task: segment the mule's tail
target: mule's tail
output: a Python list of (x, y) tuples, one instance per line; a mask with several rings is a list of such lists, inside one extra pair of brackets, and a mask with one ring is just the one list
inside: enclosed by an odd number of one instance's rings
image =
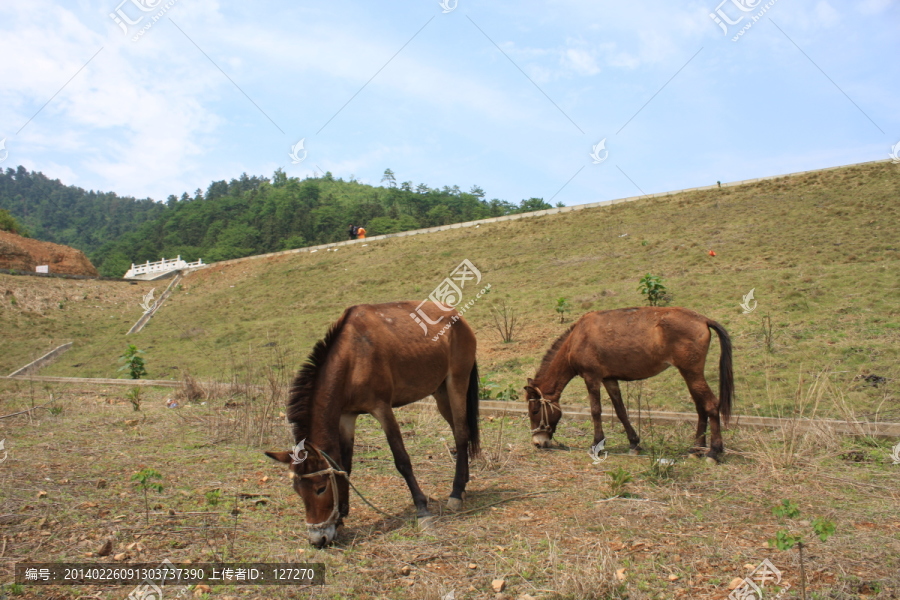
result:
[(479, 412), (479, 392), (480, 382), (477, 365), (475, 361), (471, 370), (467, 392), (466, 403), (466, 419), (469, 432), (469, 456), (474, 457), (480, 454)]
[(711, 320), (707, 320), (707, 326), (718, 334), (721, 347), (719, 366), (719, 411), (724, 423), (727, 424), (731, 414), (732, 405), (734, 397), (734, 378), (732, 364), (732, 346), (730, 338), (724, 327), (720, 324)]

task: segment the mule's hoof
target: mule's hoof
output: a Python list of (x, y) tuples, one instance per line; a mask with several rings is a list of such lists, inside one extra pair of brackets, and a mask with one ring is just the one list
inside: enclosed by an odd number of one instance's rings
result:
[(636, 456), (640, 455), (640, 451), (641, 452), (639, 448), (633, 448), (629, 449), (628, 454), (632, 456)]
[(433, 529), (435, 525), (435, 516), (428, 516), (426, 517), (421, 517), (417, 519), (417, 525), (421, 531), (429, 531)]
[(688, 455), (688, 457), (696, 460), (701, 458), (703, 456), (702, 455), (695, 452), (690, 452)]
[(711, 456), (706, 456), (704, 461), (708, 464), (713, 465), (718, 465), (719, 461), (715, 458)]
[(448, 499), (447, 506), (448, 510), (452, 512), (458, 512), (462, 509), (463, 505), (463, 500), (451, 497)]

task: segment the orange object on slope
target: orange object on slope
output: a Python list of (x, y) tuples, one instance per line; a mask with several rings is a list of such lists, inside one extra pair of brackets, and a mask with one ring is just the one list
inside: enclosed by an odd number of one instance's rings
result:
[(366, 235), (366, 230), (362, 227), (358, 227), (357, 239), (365, 239)]
[(716, 252), (712, 250), (709, 250), (708, 254), (710, 255), (708, 256), (716, 256)]

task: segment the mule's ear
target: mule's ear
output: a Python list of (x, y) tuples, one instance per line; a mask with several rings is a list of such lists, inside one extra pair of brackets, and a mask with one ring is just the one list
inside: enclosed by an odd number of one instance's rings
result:
[(272, 452), (266, 451), (265, 455), (279, 462), (287, 464), (291, 464), (292, 460), (291, 457), (290, 452), (286, 451), (278, 452)]
[(527, 378), (527, 386), (534, 386), (535, 383), (533, 379), (531, 378)]
[[(541, 395), (538, 389), (532, 386), (532, 385), (528, 385), (524, 388), (528, 395), (540, 397)], [(531, 382), (531, 380), (528, 381)]]

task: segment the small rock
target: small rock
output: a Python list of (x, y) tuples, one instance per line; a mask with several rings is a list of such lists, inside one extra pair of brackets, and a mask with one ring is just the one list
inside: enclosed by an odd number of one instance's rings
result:
[(617, 580), (620, 581), (625, 581), (626, 577), (625, 572), (625, 568), (621, 568), (616, 571), (615, 575)]
[(96, 487), (99, 489), (103, 489), (107, 488), (107, 481), (103, 479), (102, 479), (97, 482)]
[(496, 579), (492, 581), (491, 586), (494, 592), (498, 593), (502, 592), (505, 588), (506, 584), (505, 580), (501, 579)]
[(744, 580), (741, 578), (734, 578), (730, 583), (728, 587), (729, 590), (733, 590), (735, 589), (742, 584)]
[(401, 575), (406, 576), (410, 574), (411, 572), (411, 567), (407, 565), (405, 565), (400, 568), (400, 571)]
[(673, 581), (672, 582), (679, 580), (679, 576), (674, 574), (670, 574), (668, 577), (669, 581)]
[(124, 553), (119, 553), (113, 556), (113, 560), (117, 561), (121, 561), (126, 559), (128, 555), (126, 554), (128, 553), (122, 552)]
[(42, 498), (47, 496), (48, 495), (46, 491), (39, 491), (37, 495), (37, 498)]
[(98, 556), (105, 557), (112, 553), (113, 543), (111, 539), (107, 539), (100, 549), (96, 552)]
[(466, 566), (470, 569), (477, 569), (477, 564), (473, 563), (470, 563)]
[(193, 592), (194, 597), (199, 597), (204, 594), (208, 594), (211, 590), (210, 586), (204, 584), (200, 584), (195, 586)]
[(742, 567), (746, 570), (751, 571), (755, 569), (756, 567), (757, 566), (749, 563), (746, 564)]

